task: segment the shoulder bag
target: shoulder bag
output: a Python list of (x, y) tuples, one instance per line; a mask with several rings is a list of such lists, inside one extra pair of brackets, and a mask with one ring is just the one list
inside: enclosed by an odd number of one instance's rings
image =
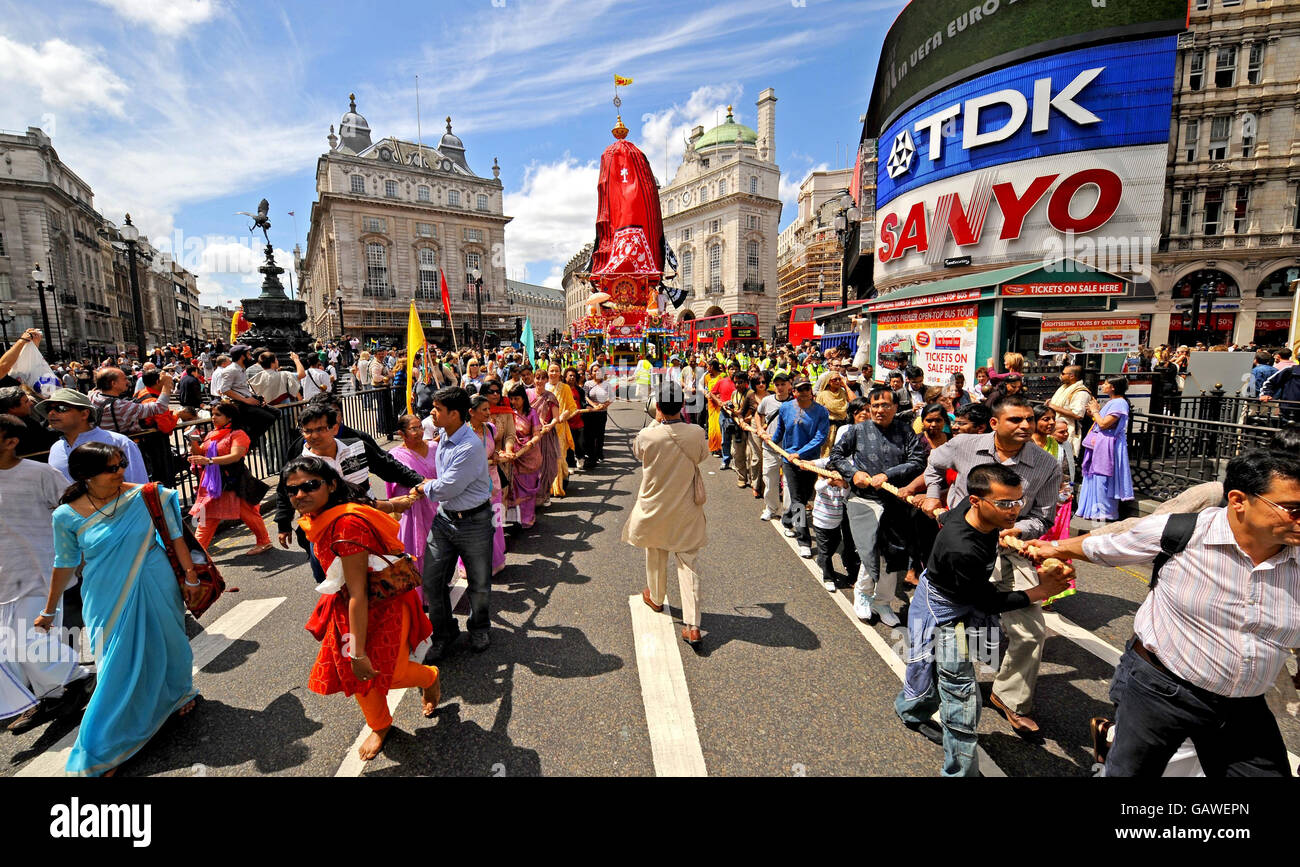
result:
[[(382, 570), (367, 569), (367, 595), (369, 601), (376, 602), (388, 600), (414, 589), (422, 585), (422, 578), (413, 558), (405, 552), (395, 556), (382, 551), (378, 551), (358, 542), (352, 542), (359, 545), (370, 554), (379, 558), (389, 564)], [(330, 525), (329, 532), (332, 533), (341, 516)], [(379, 534), (367, 524), (368, 530), (379, 540)], [(329, 548), (338, 557), (335, 547), (339, 542), (333, 542)]]
[(668, 425), (670, 438), (681, 453), (692, 463), (694, 472), (693, 485), (693, 498), (696, 505), (704, 505), (707, 500), (707, 492), (698, 463), (694, 462), (682, 447)]
[[(182, 534), (191, 555), (196, 577), (202, 591), (198, 600), (186, 606), (196, 619), (208, 610), (226, 589), (226, 585), (220, 573), (194, 535), (188, 524), (182, 521)], [(184, 571), (170, 542), (170, 536), (163, 514), (157, 483), (151, 482), (142, 486), (142, 495), (176, 577), (184, 592), (186, 581)]]

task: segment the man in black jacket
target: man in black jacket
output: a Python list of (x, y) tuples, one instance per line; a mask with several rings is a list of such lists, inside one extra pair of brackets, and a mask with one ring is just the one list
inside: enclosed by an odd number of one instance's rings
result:
[(925, 455), (917, 434), (895, 418), (898, 409), (895, 392), (885, 386), (877, 386), (870, 391), (868, 399), (871, 419), (848, 429), (834, 444), (830, 453), (830, 466), (851, 484), (846, 509), (854, 542), (861, 558), (862, 568), (854, 590), (854, 612), (861, 620), (868, 620), (877, 615), (886, 626), (897, 626), (900, 622), (890, 604), (896, 590), (899, 571), (886, 569), (885, 579), (881, 581), (878, 540), (886, 501), (880, 486), (886, 482), (902, 487), (925, 470)]
[[(323, 458), (334, 466), (346, 482), (369, 490), (371, 472), (382, 480), (399, 484), (405, 489), (417, 486), (424, 481), (422, 476), (399, 462), (378, 446), (369, 436), (342, 427), (336, 408), (327, 401), (310, 402), (299, 415), (300, 438), (291, 443), (286, 453), (286, 459), (300, 455), (312, 455)], [(293, 527), (294, 509), (282, 481), (277, 485), (275, 517), (280, 545), (287, 549)], [(317, 584), (324, 580), (324, 575), (312, 553), (310, 561)], [(298, 535), (299, 545), (311, 552), (304, 536)]]
[(184, 374), (177, 385), (175, 397), (183, 409), (177, 416), (183, 421), (195, 420), (202, 401), (202, 386), (197, 377), (198, 368), (194, 365), (189, 363), (184, 369)]

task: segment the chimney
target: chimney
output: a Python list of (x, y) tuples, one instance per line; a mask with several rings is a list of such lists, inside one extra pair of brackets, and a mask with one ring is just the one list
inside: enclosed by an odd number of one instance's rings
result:
[(766, 154), (760, 153), (760, 157), (770, 162), (775, 162), (776, 153), (775, 142), (775, 105), (777, 98), (773, 88), (767, 88), (761, 92), (756, 103), (758, 110), (758, 126), (757, 131), (760, 143), (760, 151), (766, 150)]
[(695, 143), (704, 135), (704, 128), (702, 125), (698, 125), (692, 129), (689, 138), (691, 146), (694, 147)]

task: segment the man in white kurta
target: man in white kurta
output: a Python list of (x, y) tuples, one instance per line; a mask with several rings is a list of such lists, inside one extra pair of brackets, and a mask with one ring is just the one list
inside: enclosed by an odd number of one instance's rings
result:
[(662, 610), (667, 584), (667, 567), (670, 552), (676, 557), (683, 612), (683, 639), (694, 646), (700, 642), (699, 579), (694, 567), (697, 555), (707, 542), (707, 527), (703, 504), (696, 504), (694, 492), (699, 463), (709, 456), (707, 434), (698, 426), (686, 423), (681, 418), (681, 392), (673, 388), (671, 402), (661, 393), (657, 405), (656, 420), (638, 433), (633, 444), (633, 455), (642, 462), (643, 473), (636, 503), (623, 529), (622, 541), (646, 549), (648, 588), (642, 593), (646, 604), (657, 611)]
[(36, 630), (32, 624), (44, 610), (54, 559), (51, 515), (68, 483), (60, 471), (48, 465), (15, 457), (22, 422), (11, 415), (0, 415), (0, 718), (19, 731), (39, 722), (40, 702), (63, 698), (65, 685), (90, 676), (92, 672), (78, 663), (77, 651), (61, 640), (62, 612), (58, 610), (51, 631)]

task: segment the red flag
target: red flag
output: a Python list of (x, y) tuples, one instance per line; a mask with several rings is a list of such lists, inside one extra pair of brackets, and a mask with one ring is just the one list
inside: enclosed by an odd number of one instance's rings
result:
[(450, 327), (451, 317), (449, 291), (447, 283), (445, 279), (445, 274), (439, 269), (442, 303), (444, 312), (448, 320), (449, 327)]

